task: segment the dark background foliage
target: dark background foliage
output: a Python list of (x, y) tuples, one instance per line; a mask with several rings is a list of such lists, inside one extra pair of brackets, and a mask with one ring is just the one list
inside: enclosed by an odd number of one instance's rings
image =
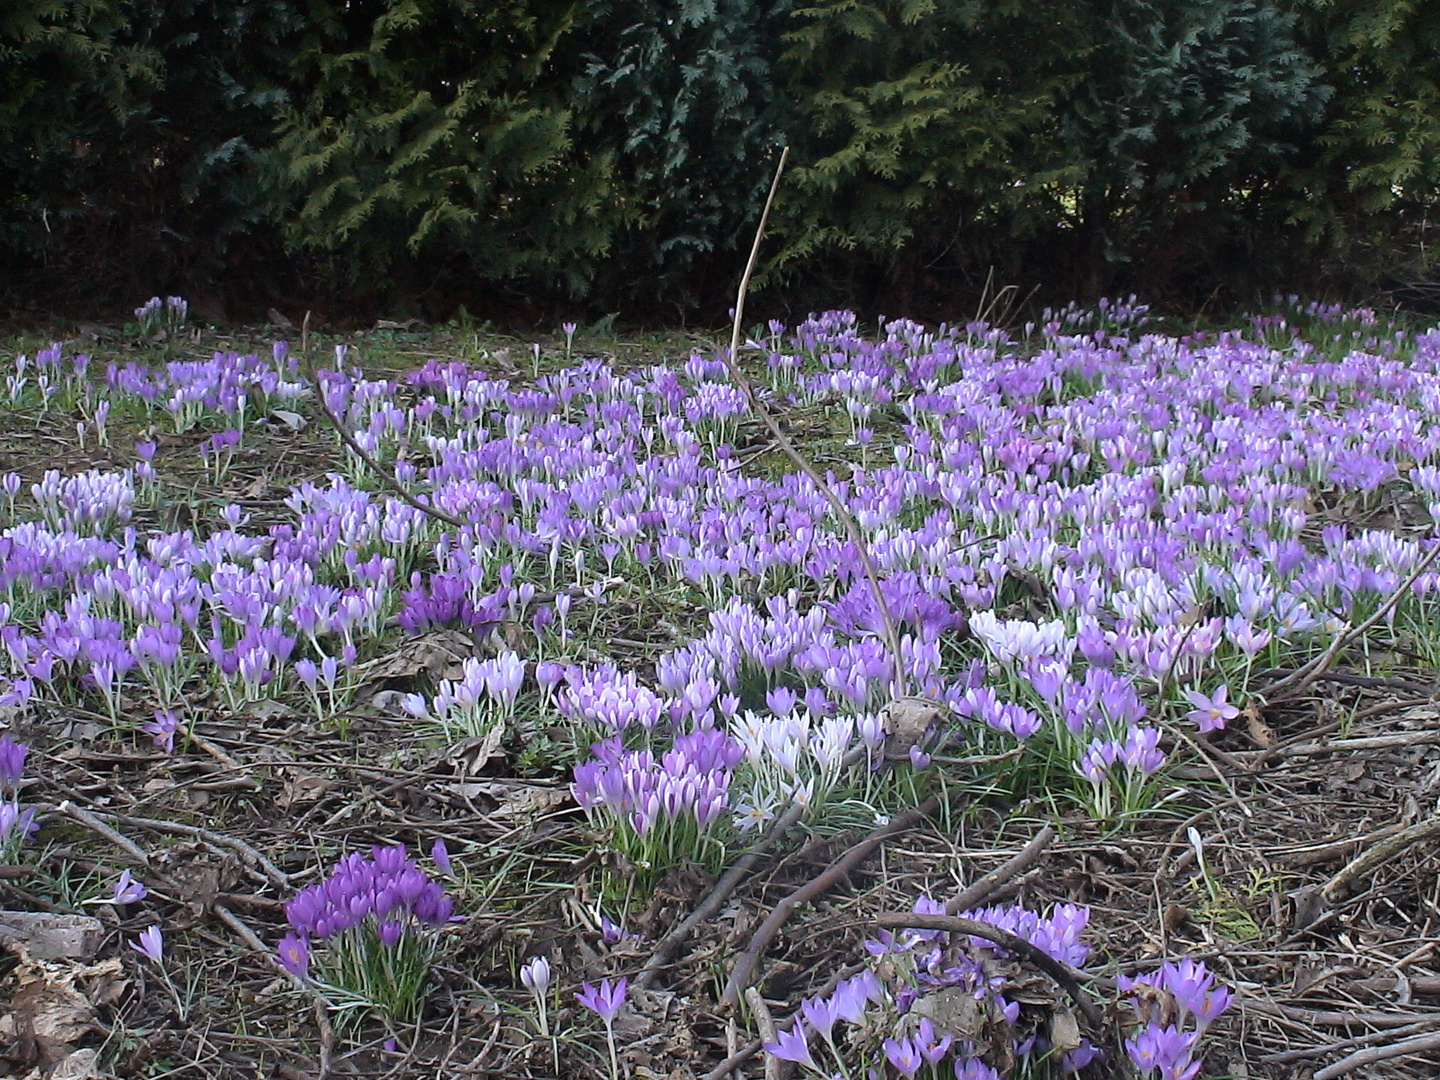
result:
[(155, 292), (181, 292), (235, 316), (322, 298), (363, 315), (446, 317), (457, 309), (540, 325), (616, 312), (632, 322), (722, 321), (780, 145), (792, 152), (757, 284), (757, 302), (778, 311), (842, 305), (933, 318), (972, 312), (987, 279), (1060, 300), (1136, 291), (1179, 310), (1262, 299), (1279, 290), (1388, 298), (1432, 307), (1429, 218), (1440, 178), (1440, 11), (1422, 0), (630, 0), (229, 0), (13, 0), (0, 7), (0, 289), (10, 305), (132, 305)]

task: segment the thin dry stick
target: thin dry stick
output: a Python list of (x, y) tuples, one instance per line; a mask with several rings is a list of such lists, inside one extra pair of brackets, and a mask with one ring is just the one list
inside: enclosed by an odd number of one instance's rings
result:
[[(704, 1080), (723, 1080), (761, 1050), (764, 1039), (754, 1039), (748, 1044), (733, 1052), (705, 1076)], [(819, 990), (814, 993), (815, 998), (827, 998), (838, 986), (841, 982), (867, 969), (869, 965), (863, 962), (850, 965), (834, 973)], [(777, 1033), (782, 1028), (787, 1031), (793, 1030), (794, 1025), (803, 1021), (802, 1014), (797, 1011), (784, 1021), (776, 1025)]]
[(1412, 1024), (1401, 1028), (1332, 1041), (1326, 1044), (1267, 1054), (1256, 1059), (1262, 1063), (1284, 1064), (1323, 1056), (1341, 1051), (1372, 1045), (1376, 1043), (1433, 1029), (1440, 1024), (1440, 1015), (1429, 1022)]
[(744, 988), (748, 987), (764, 953), (795, 907), (812, 899), (838, 884), (888, 838), (911, 827), (935, 811), (941, 801), (938, 795), (928, 799), (917, 808), (897, 817), (871, 833), (809, 882), (782, 899), (753, 935), (746, 949), (736, 961), (721, 1000), (721, 1007), (735, 1007)]
[(1373, 1047), (1358, 1051), (1337, 1062), (1314, 1073), (1314, 1080), (1333, 1080), (1345, 1074), (1385, 1060), (1406, 1055), (1422, 1053), (1440, 1048), (1440, 1033), (1430, 1033), (1409, 1038), (1387, 1046)]
[[(758, 989), (753, 986), (745, 990), (745, 998), (754, 1016), (762, 1044), (766, 1042), (773, 1043), (777, 1040), (776, 1026), (768, 1007)], [(782, 1068), (781, 1060), (770, 1053), (765, 1062), (765, 1080), (781, 1080)]]
[(985, 922), (952, 915), (928, 915), (908, 913), (883, 913), (876, 916), (877, 925), (887, 928), (917, 928), (967, 934), (986, 939), (1028, 960), (1047, 974), (1069, 995), (1093, 1030), (1102, 1030), (1103, 1022), (1099, 1009), (1081, 985), (1084, 974), (1057, 960), (1027, 940)]
[[(357, 441), (342, 421), (330, 407), (313, 361), (308, 352), (308, 332), (302, 336), (302, 353), (306, 370), (315, 389), (317, 402), (324, 417), (350, 451), (354, 453), (375, 476), (404, 502), (428, 516), (462, 530), (468, 526), (466, 521), (418, 499), (391, 472), (387, 472)], [(308, 330), (309, 313), (307, 312), (305, 326)]]
[(1436, 816), (1405, 828), (1368, 848), (1334, 875), (1322, 888), (1321, 895), (1327, 902), (1332, 902), (1344, 896), (1353, 881), (1366, 875), (1412, 846), (1440, 836), (1440, 816)]
[(1328, 754), (1440, 743), (1440, 731), (1422, 730), (1393, 735), (1360, 737), (1349, 739), (1341, 739), (1320, 743), (1299, 744), (1265, 751), (1245, 751), (1233, 752), (1241, 761), (1267, 753), (1270, 758), (1283, 758), (1318, 756)]
[(84, 825), (130, 856), (139, 865), (148, 867), (150, 863), (148, 854), (134, 843), (89, 811), (67, 800), (60, 802), (57, 810)]
[(983, 903), (1002, 886), (1028, 869), (1055, 840), (1057, 833), (1054, 826), (1047, 824), (1022, 850), (999, 867), (978, 879), (945, 904), (947, 914), (954, 915)]
[(189, 836), (206, 841), (216, 846), (227, 847), (235, 851), (247, 862), (262, 872), (273, 884), (282, 889), (288, 889), (291, 883), (288, 876), (263, 854), (244, 840), (191, 825), (157, 819), (119, 815), (117, 820), (122, 823), (169, 833)]
[(892, 695), (897, 699), (907, 696), (907, 685), (896, 624), (880, 585), (879, 575), (857, 521), (813, 464), (802, 455), (778, 424), (741, 369), (738, 361), (744, 306), (750, 279), (757, 261), (765, 227), (788, 156), (788, 147), (784, 147), (756, 231), (749, 258), (738, 289), (729, 352), (723, 359), (731, 378), (742, 392), (750, 409), (759, 416), (779, 446), (816, 486), (842, 524), (862, 566), (874, 601), (881, 617), (885, 642), (893, 664)]
[[(798, 803), (792, 803), (780, 817), (775, 820), (747, 853), (736, 861), (718, 880), (710, 892), (688, 917), (661, 940), (632, 984), (642, 989), (650, 987), (676, 951), (702, 922), (714, 915), (770, 848), (801, 820), (806, 809)], [(863, 746), (849, 751), (840, 764), (842, 771), (853, 766), (869, 752)]]
[(284, 967), (275, 952), (264, 943), (246, 923), (222, 904), (216, 903), (211, 909), (215, 916), (235, 933), (255, 952), (267, 958), (276, 971), (288, 980), (297, 990), (311, 998), (320, 1034), (320, 1054), (318, 1064), (318, 1080), (322, 1080), (329, 1073), (334, 1041), (334, 1037), (328, 1014), (329, 1008), (323, 997), (317, 990)]
[(1294, 673), (1261, 689), (1257, 694), (1271, 704), (1297, 695), (1326, 671), (1341, 651), (1383, 620), (1440, 555), (1440, 542), (1423, 559), (1411, 575), (1394, 590), (1372, 616), (1356, 627), (1339, 636), (1321, 656), (1297, 669)]

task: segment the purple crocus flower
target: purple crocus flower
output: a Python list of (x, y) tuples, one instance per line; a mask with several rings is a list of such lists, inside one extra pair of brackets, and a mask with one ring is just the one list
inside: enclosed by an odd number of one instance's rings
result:
[(543, 997), (549, 988), (551, 977), (551, 969), (547, 958), (543, 956), (535, 956), (521, 968), (521, 980), (523, 985), (538, 997)]
[(174, 753), (174, 742), (179, 723), (177, 713), (172, 710), (155, 710), (154, 715), (154, 723), (143, 725), (141, 730), (150, 735), (156, 747), (168, 754)]
[(131, 947), (157, 964), (162, 962), (163, 956), (163, 940), (162, 933), (158, 925), (151, 925), (141, 932), (135, 941), (131, 943)]
[(141, 882), (133, 880), (129, 870), (124, 870), (113, 887), (111, 903), (119, 905), (137, 902), (143, 899), (147, 894), (147, 889)]
[(9, 735), (0, 736), (0, 788), (15, 790), (23, 777), (28, 748), (25, 744), (13, 740)]
[(808, 1039), (804, 1022), (794, 1024), (789, 1030), (776, 1030), (776, 1041), (764, 1044), (764, 1049), (773, 1056), (781, 1060), (790, 1061), (814, 1068), (815, 1064), (808, 1047)]
[(583, 983), (581, 991), (576, 995), (577, 1002), (599, 1015), (608, 1027), (612, 1024), (616, 1014), (624, 1004), (628, 990), (628, 978), (622, 977), (613, 984), (607, 979), (602, 981), (598, 988), (587, 982)]
[(453, 869), (451, 859), (443, 839), (438, 837), (432, 846), (431, 853), (432, 860), (440, 872), (448, 877), (453, 877)]
[(291, 933), (282, 938), (278, 947), (278, 956), (280, 964), (289, 972), (299, 978), (303, 979), (308, 977), (309, 961), (309, 946), (304, 937)]
[(912, 1039), (897, 1039), (891, 1038), (884, 1040), (882, 1046), (888, 1061), (905, 1077), (913, 1077), (925, 1063), (925, 1058)]
[(1222, 685), (1210, 697), (1198, 690), (1187, 691), (1186, 696), (1194, 707), (1187, 715), (1187, 719), (1194, 721), (1202, 734), (1224, 729), (1228, 721), (1239, 716), (1240, 710), (1227, 702), (1228, 686)]
[(840, 1015), (836, 1007), (834, 997), (827, 999), (816, 997), (802, 999), (801, 1010), (806, 1021), (828, 1042), (833, 1042), (833, 1028)]

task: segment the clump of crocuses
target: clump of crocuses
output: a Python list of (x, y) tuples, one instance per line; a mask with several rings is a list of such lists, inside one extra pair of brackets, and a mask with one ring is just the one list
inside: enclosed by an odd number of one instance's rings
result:
[(6, 735), (0, 737), (0, 862), (14, 862), (19, 850), (36, 829), (34, 809), (20, 806), (19, 789), (29, 748)]
[[(883, 932), (865, 945), (875, 958), (874, 968), (839, 983), (831, 994), (803, 1000), (797, 1022), (764, 1047), (773, 1056), (801, 1064), (813, 1075), (860, 1075), (998, 1080), (1003, 1075), (1049, 1078), (1074, 1074), (1106, 1053), (1061, 1017), (1076, 1008), (1058, 987), (1043, 995), (1028, 967), (988, 939), (919, 929), (893, 934)], [(1125, 1017), (1120, 1035), (1131, 1062), (1147, 1077), (1157, 1068), (1163, 1080), (1193, 1080), (1200, 1070), (1199, 1042), (1209, 1024), (1229, 1007), (1231, 995), (1200, 962), (1185, 960), (1163, 966), (1158, 973), (1118, 981), (1123, 1008), (1106, 1013)], [(1015, 934), (1070, 968), (1082, 968), (1090, 952), (1082, 937), (1090, 916), (1087, 907), (1062, 904), (1043, 916), (1015, 904), (967, 912), (966, 917)], [(945, 905), (921, 895), (913, 908), (919, 914), (943, 914)]]
[(439, 884), (428, 877), (401, 846), (374, 846), (368, 858), (357, 852), (340, 861), (325, 882), (301, 890), (285, 907), (292, 930), (279, 944), (279, 962), (296, 977), (313, 982), (334, 1008), (348, 1012), (379, 1011), (399, 1023), (411, 1022), (418, 1013), (437, 944), (437, 930), (451, 919), (454, 904)]

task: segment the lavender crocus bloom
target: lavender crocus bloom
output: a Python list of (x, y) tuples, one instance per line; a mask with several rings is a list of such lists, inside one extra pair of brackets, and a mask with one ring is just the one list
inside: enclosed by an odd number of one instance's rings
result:
[(551, 977), (551, 969), (547, 958), (543, 956), (535, 956), (524, 965), (521, 970), (521, 980), (523, 985), (538, 997), (543, 997), (549, 988)]
[(308, 977), (309, 963), (309, 947), (305, 938), (292, 933), (282, 938), (278, 947), (278, 960), (285, 969), (298, 978), (304, 979)]
[(816, 1067), (808, 1046), (808, 1039), (804, 1022), (794, 1024), (789, 1030), (776, 1030), (776, 1041), (764, 1044), (764, 1049), (773, 1056), (781, 1060), (795, 1062), (811, 1068)]
[(881, 1044), (889, 1063), (905, 1077), (914, 1077), (926, 1060), (913, 1040), (889, 1038)]
[(1222, 685), (1209, 697), (1199, 690), (1188, 690), (1186, 696), (1194, 708), (1187, 714), (1187, 718), (1195, 723), (1202, 734), (1224, 729), (1228, 721), (1239, 716), (1241, 710), (1227, 702), (1228, 686)]
[(624, 1004), (628, 989), (628, 978), (622, 977), (613, 984), (607, 979), (603, 980), (598, 988), (588, 982), (582, 983), (582, 989), (576, 996), (576, 1000), (583, 1006), (599, 1015), (607, 1026), (612, 1025), (615, 1016)]
[(133, 880), (129, 870), (124, 870), (114, 885), (112, 891), (111, 903), (119, 905), (137, 902), (143, 899), (147, 894), (147, 889), (141, 882)]
[(151, 925), (141, 932), (135, 941), (131, 943), (131, 947), (149, 959), (157, 963), (161, 963), (163, 958), (163, 939), (161, 931), (158, 925)]
[(432, 846), (431, 852), (432, 860), (440, 872), (448, 877), (453, 877), (453, 870), (451, 858), (443, 839), (437, 838)]
[(0, 736), (0, 789), (16, 790), (24, 774), (24, 768), (28, 752), (27, 746), (12, 739), (9, 735)]

